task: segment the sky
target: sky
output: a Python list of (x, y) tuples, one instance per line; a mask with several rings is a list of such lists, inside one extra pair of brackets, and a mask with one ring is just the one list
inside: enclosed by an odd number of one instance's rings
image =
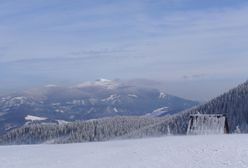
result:
[(248, 2), (244, 0), (51, 0), (0, 0), (0, 92), (53, 83), (59, 83), (68, 84), (102, 78), (127, 80), (132, 79), (147, 79), (162, 82), (161, 86), (173, 94), (192, 99), (205, 101), (225, 91), (246, 80), (248, 76)]

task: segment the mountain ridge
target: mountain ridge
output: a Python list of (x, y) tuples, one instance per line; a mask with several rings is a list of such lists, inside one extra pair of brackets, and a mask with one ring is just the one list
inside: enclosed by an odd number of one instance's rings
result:
[(113, 81), (104, 79), (91, 82), (86, 82), (83, 84), (77, 85), (70, 87), (64, 87), (52, 85), (47, 86), (24, 91), (25, 92), (0, 97), (0, 125), (2, 129), (0, 132), (6, 130), (19, 127), (32, 121), (25, 119), (31, 116), (34, 118), (45, 118), (48, 120), (38, 120), (33, 122), (54, 123), (58, 123), (58, 121), (71, 122), (78, 120), (84, 120), (115, 116), (140, 116), (152, 114), (152, 116), (169, 115), (176, 113), (196, 105), (198, 105), (198, 102), (184, 99), (164, 93), (165, 92), (152, 88), (146, 88), (124, 84), (118, 80)]

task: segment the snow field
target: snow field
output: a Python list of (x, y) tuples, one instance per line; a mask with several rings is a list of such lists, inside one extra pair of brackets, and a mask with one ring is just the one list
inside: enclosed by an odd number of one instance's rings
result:
[(114, 141), (75, 144), (53, 145), (44, 144), (40, 145), (8, 146), (0, 146), (0, 168), (248, 168), (248, 135), (206, 135), (204, 136), (172, 136), (157, 138)]

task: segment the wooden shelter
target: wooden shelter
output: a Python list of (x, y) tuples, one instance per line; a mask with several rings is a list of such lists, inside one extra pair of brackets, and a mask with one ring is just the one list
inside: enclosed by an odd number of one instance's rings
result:
[(222, 114), (193, 114), (195, 115), (191, 115), (190, 118), (188, 126), (187, 133), (189, 135), (196, 135), (213, 134), (225, 134), (229, 133), (228, 122), (226, 116)]

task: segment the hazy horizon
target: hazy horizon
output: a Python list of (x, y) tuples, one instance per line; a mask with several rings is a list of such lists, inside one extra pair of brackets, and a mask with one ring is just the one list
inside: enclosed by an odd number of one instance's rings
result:
[[(225, 80), (218, 80), (218, 79), (208, 82), (208, 85), (206, 85), (204, 80), (198, 80), (192, 81), (194, 80), (168, 81), (162, 81), (147, 79), (111, 79), (113, 80), (117, 80), (120, 82), (130, 86), (145, 87), (159, 89), (167, 94), (177, 96), (183, 98), (201, 102), (203, 103), (208, 101), (232, 89), (246, 81), (240, 81), (240, 83), (233, 81), (229, 83), (226, 83)], [(17, 87), (15, 85), (7, 87), (0, 87), (0, 95), (6, 95), (16, 93), (22, 93), (20, 92), (31, 90), (35, 88), (40, 88), (52, 86), (65, 87), (73, 87), (85, 82), (93, 82), (100, 79), (100, 78), (94, 80), (90, 80), (66, 81), (48, 82), (36, 84), (26, 85), (21, 86)]]

